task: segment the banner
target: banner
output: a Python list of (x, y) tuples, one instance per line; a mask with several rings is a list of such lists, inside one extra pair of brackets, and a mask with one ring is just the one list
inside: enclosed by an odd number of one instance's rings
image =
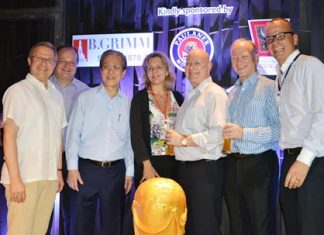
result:
[(73, 35), (72, 39), (73, 45), (77, 50), (79, 55), (79, 60), (78, 67), (99, 67), (99, 63), (101, 55), (105, 50), (111, 49), (119, 51), (123, 53), (126, 57), (128, 66), (141, 66), (145, 57), (149, 54), (153, 52), (154, 48), (154, 42), (153, 33), (125, 33), (121, 34), (113, 34), (79, 35)]
[(259, 61), (258, 66), (257, 68), (260, 73), (264, 75), (275, 75), (277, 74), (276, 69), (277, 61), (271, 55), (267, 48), (265, 37), (266, 37), (265, 30), (265, 28), (266, 24), (272, 19), (259, 19), (257, 20), (250, 20), (248, 21), (251, 37), (253, 42), (256, 46), (258, 51), (259, 57)]

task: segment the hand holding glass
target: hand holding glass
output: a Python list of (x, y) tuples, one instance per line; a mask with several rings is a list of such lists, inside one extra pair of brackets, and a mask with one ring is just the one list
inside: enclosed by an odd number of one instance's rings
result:
[[(166, 155), (170, 156), (174, 156), (174, 146), (170, 144), (168, 144), (167, 147), (166, 151)], [(174, 122), (171, 121), (173, 120), (169, 120), (166, 124), (166, 131), (170, 129), (174, 129)]]
[[(224, 142), (222, 152), (224, 154), (230, 154), (231, 152), (231, 138), (225, 137), (224, 138)], [(223, 130), (223, 136), (226, 129), (226, 127), (228, 127), (227, 123), (226, 125), (225, 123)]]

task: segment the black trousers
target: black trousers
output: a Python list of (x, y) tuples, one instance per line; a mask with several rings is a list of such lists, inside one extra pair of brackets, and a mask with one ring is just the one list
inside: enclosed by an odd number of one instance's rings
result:
[(267, 151), (259, 154), (253, 154), (241, 156), (237, 154), (237, 158), (234, 158), (234, 154), (229, 155), (226, 160), (224, 194), (229, 216), (230, 230), (231, 235), (276, 235), (276, 209), (277, 201), (279, 164), (276, 152), (272, 150)]
[[(176, 161), (174, 156), (151, 156), (150, 160), (152, 165), (160, 176), (160, 177), (164, 177), (173, 179), (173, 180), (177, 181), (177, 177), (178, 171), (179, 162), (177, 160)], [(135, 185), (136, 189), (138, 187), (143, 176), (143, 165), (144, 164), (140, 163), (135, 165)]]
[(302, 186), (297, 189), (289, 189), (284, 187), (284, 181), (290, 167), (295, 161), (300, 151), (295, 152), (290, 155), (286, 149), (284, 152), (284, 158), (281, 171), (280, 188), (280, 203), (286, 230), (286, 235), (324, 235), (324, 157), (316, 158), (313, 162)]
[(125, 170), (126, 172), (124, 161), (120, 161), (120, 163), (107, 167), (98, 166), (79, 159), (79, 170), (84, 183), (83, 185), (79, 185), (79, 191), (76, 195), (75, 222), (75, 234), (80, 235), (88, 235), (93, 234), (95, 223), (96, 213), (98, 202), (99, 204), (100, 234), (105, 235), (121, 235), (122, 233), (123, 216), (125, 200), (125, 192), (124, 188), (125, 176)]
[(178, 177), (179, 183), (182, 187), (186, 195), (188, 214), (187, 213), (186, 231), (186, 235), (220, 235), (221, 212), (223, 193), (223, 185), (224, 159), (210, 161), (208, 160), (202, 160), (194, 162), (181, 162), (179, 165), (179, 173)]
[(64, 188), (63, 189), (60, 193), (60, 230), (61, 234), (68, 235), (73, 235), (75, 234), (74, 230), (74, 226), (70, 226), (75, 223), (74, 222), (75, 216), (75, 208), (76, 196), (76, 192), (68, 186), (67, 181), (68, 170), (67, 169), (66, 159), (65, 152), (63, 152), (62, 161), (63, 177), (65, 184)]

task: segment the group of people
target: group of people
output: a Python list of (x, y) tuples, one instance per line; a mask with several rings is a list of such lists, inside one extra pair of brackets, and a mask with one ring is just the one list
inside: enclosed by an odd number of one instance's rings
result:
[[(231, 46), (231, 66), (239, 78), (226, 94), (224, 89), (213, 82), (210, 74), (212, 66), (209, 56), (204, 50), (196, 49), (189, 53), (185, 65), (185, 75), (193, 87), (184, 101), (180, 93), (172, 90), (175, 78), (174, 74), (166, 56), (159, 52), (150, 53), (143, 62), (145, 88), (137, 93), (130, 102), (118, 87), (125, 74), (127, 66), (126, 58), (120, 51), (108, 50), (101, 55), (99, 64), (102, 81), (100, 86), (91, 88), (74, 78), (78, 61), (77, 51), (68, 45), (56, 49), (50, 42), (39, 42), (31, 48), (28, 58), (30, 70), (25, 79), (8, 88), (3, 98), (4, 146), (5, 164), (3, 165), (1, 182), (5, 185), (8, 210), (8, 234), (43, 234), (47, 231), (56, 193), (61, 191), (61, 202), (65, 234), (93, 234), (97, 210), (100, 218), (100, 233), (105, 234), (122, 234), (125, 195), (146, 180), (157, 177), (165, 177), (173, 179), (179, 183), (185, 192), (188, 212), (185, 233), (189, 235), (221, 235), (222, 203), (224, 197), (228, 210), (231, 235), (246, 235), (276, 234), (278, 192), (287, 235), (324, 234), (324, 206), (322, 202), (324, 194), (324, 95), (322, 91), (324, 66), (317, 58), (301, 54), (297, 48), (298, 36), (294, 32), (290, 22), (281, 18), (275, 18), (268, 23), (266, 30), (267, 47), (278, 63), (278, 76), (276, 81), (264, 77), (257, 72), (258, 54), (255, 45), (248, 39), (236, 39)], [(279, 180), (279, 166), (276, 150), (278, 141), (285, 153)], [(224, 139), (231, 139), (231, 151), (227, 155), (222, 151)], [(64, 181), (69, 185), (63, 188)]]
[[(294, 32), (290, 22), (282, 18), (274, 18), (266, 25), (266, 44), (269, 51), (278, 63), (277, 67), (278, 75), (275, 81), (270, 80), (260, 75), (256, 69), (259, 58), (255, 47), (252, 42), (245, 39), (239, 39), (233, 42), (231, 49), (231, 56), (232, 68), (237, 74), (239, 78), (229, 92), (229, 100), (227, 112), (227, 122), (223, 128), (223, 137), (232, 140), (231, 153), (227, 156), (224, 179), (224, 197), (228, 210), (231, 235), (241, 235), (278, 234), (276, 227), (277, 218), (278, 192), (279, 188), (279, 202), (287, 235), (323, 234), (324, 203), (322, 203), (324, 196), (324, 140), (324, 95), (320, 88), (324, 85), (324, 64), (316, 58), (301, 54), (297, 48), (298, 42), (298, 35)], [(280, 179), (278, 181), (278, 160), (275, 151), (277, 141), (284, 153), (284, 158), (281, 166)]]

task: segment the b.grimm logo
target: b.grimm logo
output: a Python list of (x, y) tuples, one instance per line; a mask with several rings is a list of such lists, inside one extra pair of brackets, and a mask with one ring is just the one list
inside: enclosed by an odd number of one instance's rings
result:
[(189, 28), (179, 32), (173, 39), (170, 46), (170, 52), (169, 50), (171, 60), (174, 65), (180, 70), (184, 72), (185, 68), (185, 65), (188, 53), (194, 49), (201, 49), (207, 52), (212, 59), (214, 52), (214, 45), (209, 35), (204, 31), (200, 29), (196, 28)]
[(78, 52), (79, 58), (79, 62), (87, 62), (88, 60), (88, 39), (76, 39), (74, 40), (73, 41), (73, 46)]

